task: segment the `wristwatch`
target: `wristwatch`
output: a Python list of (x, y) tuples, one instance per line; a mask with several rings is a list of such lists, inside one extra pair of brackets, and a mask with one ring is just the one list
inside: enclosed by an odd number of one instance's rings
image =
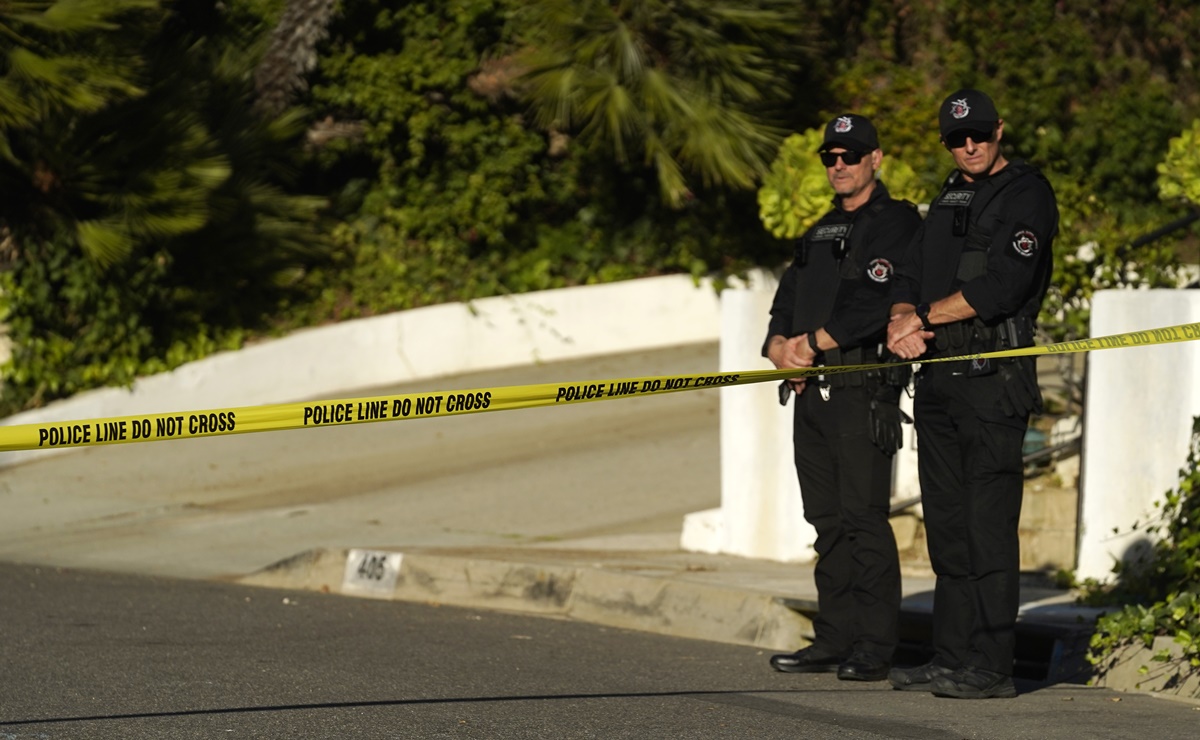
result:
[(927, 303), (917, 304), (915, 311), (916, 314), (920, 320), (923, 327), (926, 331), (933, 331), (934, 327), (929, 320), (930, 304)]
[(808, 344), (814, 353), (814, 355), (819, 355), (823, 352), (819, 347), (815, 330), (808, 333), (807, 338)]

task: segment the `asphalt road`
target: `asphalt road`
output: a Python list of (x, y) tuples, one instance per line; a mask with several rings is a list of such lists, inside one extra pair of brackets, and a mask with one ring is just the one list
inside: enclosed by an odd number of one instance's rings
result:
[[(251, 588), (222, 582), (315, 547), (518, 546), (597, 539), (677, 544), (682, 516), (719, 502), (718, 392), (701, 392), (463, 417), (88, 449), (0, 472), (0, 738), (321, 738), (534, 737), (975, 738), (1192, 738), (1200, 715), (1192, 705), (1070, 685), (1025, 689), (1014, 701), (958, 702), (890, 691), (884, 684), (846, 684), (828, 676), (792, 676), (771, 672), (759, 650), (504, 613)], [(665, 352), (543, 366), (373, 390), (362, 395), (714, 371), (716, 347), (698, 346)]]
[(829, 674), (803, 676), (774, 673), (758, 649), (630, 632), (583, 623), (483, 611), (265, 589), (214, 582), (0, 564), (0, 739), (15, 740), (74, 738), (625, 738), (922, 738), (930, 740), (1045, 738), (1192, 738), (1200, 721), (1196, 706), (1067, 684), (1028, 692), (1012, 700), (965, 702), (889, 690), (886, 684), (841, 683)]

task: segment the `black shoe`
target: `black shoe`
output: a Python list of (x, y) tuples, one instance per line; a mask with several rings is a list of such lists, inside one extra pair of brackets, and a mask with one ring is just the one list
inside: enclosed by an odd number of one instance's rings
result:
[(770, 659), (771, 666), (777, 671), (795, 673), (817, 673), (836, 672), (844, 657), (823, 651), (813, 646), (809, 646), (793, 653), (773, 655)]
[(1011, 677), (1000, 673), (973, 667), (964, 667), (950, 673), (933, 678), (931, 691), (935, 696), (968, 699), (1003, 698), (1014, 698), (1016, 694), (1015, 686)]
[(894, 689), (905, 691), (931, 691), (933, 678), (953, 674), (953, 669), (931, 663), (909, 668), (892, 668), (887, 677)]
[(870, 681), (881, 681), (888, 677), (890, 663), (882, 658), (871, 653), (865, 652), (854, 652), (849, 659), (841, 664), (837, 670), (837, 677), (841, 680)]

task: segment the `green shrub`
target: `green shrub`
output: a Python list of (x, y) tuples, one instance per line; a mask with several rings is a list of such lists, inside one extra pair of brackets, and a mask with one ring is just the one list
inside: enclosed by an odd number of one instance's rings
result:
[(172, 266), (171, 256), (165, 251), (140, 259), (130, 259), (106, 268), (84, 256), (78, 245), (66, 237), (60, 243), (24, 240), (22, 252), (10, 271), (0, 274), (0, 310), (14, 340), (12, 357), (6, 367), (0, 412), (8, 414), (103, 385), (128, 385), (138, 377), (168, 370), (193, 359), (240, 345), (245, 333), (238, 329), (218, 329), (196, 321), (195, 317), (172, 315), (173, 295), (166, 277)]

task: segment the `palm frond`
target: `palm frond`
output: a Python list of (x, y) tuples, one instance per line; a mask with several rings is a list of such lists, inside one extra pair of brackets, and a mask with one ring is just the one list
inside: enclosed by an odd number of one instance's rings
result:
[(702, 0), (531, 0), (520, 16), (529, 29), (524, 55), (528, 100), (541, 126), (573, 131), (582, 143), (609, 151), (617, 161), (628, 161), (630, 152), (639, 150), (659, 174), (662, 188), (676, 204), (686, 191), (685, 175), (699, 178), (703, 183), (750, 189), (765, 170), (782, 135), (759, 117), (757, 108), (788, 99), (787, 76), (795, 67), (781, 51), (802, 24), (801, 8), (783, 0), (754, 0), (739, 3)]
[(160, 7), (160, 0), (57, 0), (53, 2), (8, 3), (9, 13), (0, 12), (0, 16), (7, 15), (8, 22), (23, 24), (46, 32), (67, 34), (89, 31), (112, 30), (119, 27), (119, 23), (115, 20), (118, 16), (134, 10), (151, 10)]
[(101, 264), (113, 264), (127, 257), (133, 248), (134, 242), (129, 233), (118, 220), (98, 220), (94, 221), (81, 221), (76, 224), (77, 239), (85, 253)]

